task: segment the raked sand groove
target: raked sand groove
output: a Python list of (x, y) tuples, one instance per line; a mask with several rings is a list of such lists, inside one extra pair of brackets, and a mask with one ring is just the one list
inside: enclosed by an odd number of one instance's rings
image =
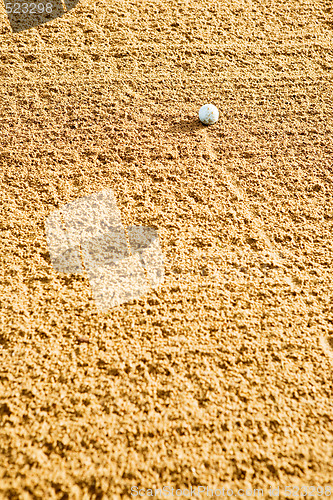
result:
[[(289, 256), (283, 251), (277, 249), (270, 239), (266, 232), (262, 222), (254, 213), (251, 209), (251, 205), (249, 199), (244, 191), (239, 185), (239, 180), (231, 173), (224, 166), (217, 156), (213, 146), (213, 140), (205, 128), (201, 133), (203, 148), (209, 153), (211, 158), (216, 164), (212, 178), (216, 172), (221, 176), (228, 189), (236, 198), (238, 207), (245, 216), (249, 220), (250, 224), (265, 244), (268, 251), (268, 256), (271, 260), (272, 266), (280, 268), (283, 272), (283, 269), (289, 261), (290, 255)], [(319, 342), (325, 353), (333, 364), (333, 337), (317, 333)], [(294, 290), (299, 289), (303, 281), (295, 277), (285, 276), (285, 283), (293, 287)], [(332, 282), (332, 272), (328, 271), (324, 277)], [(307, 274), (307, 280), (310, 285), (313, 278)]]
[(216, 169), (230, 192), (234, 195), (237, 200), (238, 205), (241, 211), (246, 217), (257, 233), (265, 243), (270, 256), (271, 256), (273, 265), (283, 265), (283, 259), (275, 247), (266, 233), (262, 223), (258, 217), (254, 213), (251, 209), (250, 202), (243, 189), (239, 185), (239, 181), (221, 163), (216, 154), (212, 143), (212, 139), (203, 131), (202, 135), (203, 149), (209, 152), (212, 159), (216, 164)]

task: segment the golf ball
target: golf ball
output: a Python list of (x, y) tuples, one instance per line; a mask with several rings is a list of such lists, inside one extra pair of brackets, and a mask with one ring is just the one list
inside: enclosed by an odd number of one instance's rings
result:
[(219, 117), (219, 112), (217, 108), (214, 105), (210, 104), (205, 104), (200, 108), (199, 113), (199, 118), (202, 123), (206, 125), (210, 125), (216, 123)]

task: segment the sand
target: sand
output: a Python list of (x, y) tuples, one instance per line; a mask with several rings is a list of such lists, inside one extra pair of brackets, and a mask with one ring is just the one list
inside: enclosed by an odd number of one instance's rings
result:
[[(263, 489), (262, 498), (271, 498), (269, 487), (279, 488), (280, 498), (292, 498), (285, 486), (308, 488), (306, 496), (319, 497), (310, 487), (333, 486), (333, 460), (332, 363), (333, 356), (332, 275), (333, 242), (332, 135), (333, 6), (329, 0), (126, 1), (90, 2), (84, 0), (62, 17), (14, 34), (5, 11), (1, 9), (0, 60), (1, 303), (0, 370), (0, 499), (133, 499), (141, 487), (142, 498), (149, 498), (148, 488), (174, 487), (179, 489), (204, 487), (232, 489), (236, 499), (240, 488)], [(87, 277), (60, 273), (52, 268), (45, 233), (45, 220), (51, 212), (65, 204), (104, 189), (113, 189), (125, 226), (142, 225), (157, 228), (165, 262), (165, 281), (159, 288), (138, 299), (103, 312), (96, 308)], [(221, 119), (208, 128), (198, 121), (198, 109), (207, 102), (217, 105)]]

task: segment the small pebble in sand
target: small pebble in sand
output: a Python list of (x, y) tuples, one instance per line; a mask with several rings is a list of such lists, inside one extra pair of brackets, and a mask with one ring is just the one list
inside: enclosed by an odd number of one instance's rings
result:
[(77, 337), (77, 342), (82, 343), (90, 343), (90, 339), (87, 337)]

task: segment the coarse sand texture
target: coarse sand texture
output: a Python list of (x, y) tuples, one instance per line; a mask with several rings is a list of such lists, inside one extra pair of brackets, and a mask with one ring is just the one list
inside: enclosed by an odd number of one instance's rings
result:
[[(173, 488), (183, 492), (200, 486), (240, 498), (239, 490), (251, 489), (251, 498), (269, 498), (278, 486), (280, 498), (293, 498), (288, 487), (314, 498), (328, 498), (333, 481), (333, 424), (332, 397), (333, 337), (333, 225), (332, 2), (327, 0), (172, 0), (84, 1), (60, 2), (50, 18), (15, 27), (3, 5), (0, 10), (0, 248), (0, 500), (114, 500), (149, 497), (148, 488)], [(50, 219), (57, 228), (75, 223), (64, 209), (107, 190), (113, 193), (118, 212), (114, 233), (121, 249), (116, 260), (133, 259), (140, 286), (120, 304), (110, 300), (102, 310), (94, 298), (110, 299), (98, 292), (88, 248), (82, 244), (55, 268), (47, 236)], [(150, 231), (163, 267), (163, 280), (143, 262), (142, 248), (127, 254), (140, 231)], [(218, 108), (219, 118), (211, 127), (201, 124), (198, 110), (209, 102)], [(154, 286), (145, 286), (150, 273), (157, 280)], [(114, 244), (109, 232), (102, 241)], [(115, 254), (99, 254), (106, 262)]]

